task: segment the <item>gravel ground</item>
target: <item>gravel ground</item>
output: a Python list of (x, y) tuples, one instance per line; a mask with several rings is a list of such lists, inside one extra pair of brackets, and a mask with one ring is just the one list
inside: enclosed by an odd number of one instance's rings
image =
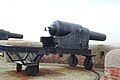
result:
[[(81, 66), (80, 65), (74, 68), (70, 67), (66, 64), (49, 63), (40, 63), (39, 73), (37, 74), (35, 75), (37, 76), (26, 76), (24, 72), (25, 66), (23, 67), (23, 71), (19, 73), (16, 72), (15, 67), (16, 64), (14, 63), (6, 63), (2, 57), (0, 57), (0, 80), (96, 80), (97, 75), (94, 73), (90, 71), (86, 70)], [(100, 73), (101, 77), (101, 79), (99, 80), (104, 80), (103, 77), (103, 70), (101, 69), (94, 68), (94, 70)]]

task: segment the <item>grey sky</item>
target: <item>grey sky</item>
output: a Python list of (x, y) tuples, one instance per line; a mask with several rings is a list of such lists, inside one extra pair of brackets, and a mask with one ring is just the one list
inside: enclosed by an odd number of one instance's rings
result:
[(0, 0), (0, 29), (3, 29), (8, 30), (12, 32), (21, 33), (24, 35), (24, 40), (39, 41), (41, 35), (42, 36), (46, 36), (49, 34), (46, 32), (44, 32), (44, 27), (49, 26), (53, 21), (57, 20), (61, 20), (65, 21), (79, 24), (93, 31), (94, 31), (106, 34), (107, 36), (107, 40), (103, 43), (108, 43), (119, 42), (120, 40), (120, 21), (120, 0)]

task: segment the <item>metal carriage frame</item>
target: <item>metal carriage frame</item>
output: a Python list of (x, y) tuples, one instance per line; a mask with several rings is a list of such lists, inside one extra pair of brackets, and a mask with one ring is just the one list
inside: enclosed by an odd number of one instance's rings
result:
[[(17, 72), (21, 72), (22, 68), (22, 64), (23, 65), (27, 66), (25, 70), (26, 75), (31, 76), (32, 76), (39, 72), (39, 62), (44, 55), (47, 54), (59, 54), (59, 55), (61, 58), (63, 54), (68, 54), (72, 55), (68, 58), (68, 62), (69, 66), (75, 67), (78, 63), (78, 60), (76, 56), (74, 55), (81, 55), (86, 57), (86, 59), (84, 61), (84, 65), (85, 69), (91, 70), (93, 66), (93, 64), (92, 57), (96, 55), (92, 55), (91, 52), (91, 50), (87, 50), (73, 49), (65, 49), (61, 48), (49, 47), (33, 47), (21, 46), (5, 45), (0, 45), (0, 51), (1, 51), (5, 52), (12, 61), (16, 63), (16, 68)], [(32, 60), (28, 61), (27, 60), (27, 56), (28, 58), (29, 54), (33, 54), (36, 55)], [(17, 58), (18, 59), (13, 59), (11, 54), (16, 54)], [(26, 54), (24, 58), (19, 55), (25, 53), (23, 54), (27, 53)]]

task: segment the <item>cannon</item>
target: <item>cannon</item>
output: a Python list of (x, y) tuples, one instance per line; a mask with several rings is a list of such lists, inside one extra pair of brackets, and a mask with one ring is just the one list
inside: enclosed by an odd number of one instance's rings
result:
[[(79, 30), (79, 32), (85, 34), (89, 34), (89, 40), (93, 40), (104, 41), (106, 39), (106, 35), (104, 34), (103, 34), (96, 32), (90, 31), (86, 28), (81, 26), (82, 25), (70, 23), (61, 21), (57, 21), (53, 22), (53, 24), (49, 27), (48, 27), (50, 35), (55, 36), (65, 36), (72, 32), (77, 31), (75, 30)], [(46, 28), (45, 29), (46, 31)]]
[[(51, 36), (51, 37), (48, 37), (49, 40), (46, 40), (47, 38), (47, 36), (45, 40), (45, 38), (46, 37), (42, 37), (41, 41), (43, 42), (44, 46), (50, 45), (54, 45), (61, 48), (74, 49), (79, 49), (83, 50), (88, 49), (88, 46), (89, 40), (104, 41), (106, 39), (106, 35), (101, 33), (90, 31), (90, 30), (86, 28), (81, 26), (81, 25), (71, 23), (60, 21), (54, 21), (56, 22), (52, 22), (54, 23), (48, 27), (48, 30)], [(45, 28), (45, 31), (47, 31), (47, 28)], [(49, 39), (51, 38), (51, 40)]]
[(21, 34), (12, 33), (8, 31), (6, 31), (2, 29), (0, 29), (0, 40), (8, 40), (10, 38), (22, 39), (23, 37), (23, 35)]
[[(93, 66), (93, 64), (92, 57), (96, 55), (91, 54), (91, 50), (89, 48), (89, 40), (104, 41), (106, 39), (106, 35), (101, 33), (91, 31), (88, 29), (78, 24), (76, 24), (60, 21), (55, 21), (49, 26), (51, 27), (45, 27), (45, 31), (49, 31), (50, 35), (51, 36), (46, 37), (42, 36), (41, 38), (40, 36), (40, 42), (42, 42), (43, 47), (33, 47), (23, 46), (5, 45), (0, 45), (0, 51), (4, 51), (12, 61), (13, 61), (17, 64), (16, 67), (17, 72), (21, 72), (22, 68), (22, 65), (27, 66), (25, 69), (25, 73), (29, 76), (32, 76), (39, 72), (39, 62), (44, 55), (55, 54), (59, 54), (59, 57), (63, 57), (63, 54), (68, 54), (71, 56), (68, 59), (68, 64), (73, 67), (77, 66), (78, 62), (76, 55), (81, 55), (85, 57), (86, 57), (84, 61), (84, 68), (88, 70), (91, 70)], [(22, 35), (12, 34), (8, 32), (7, 33), (8, 35), (6, 36), (5, 32), (4, 34), (7, 38), (4, 39), (13, 38), (22, 38)], [(34, 55), (30, 61), (27, 60), (27, 59), (29, 55), (30, 54)], [(11, 54), (14, 54), (12, 53), (16, 54), (17, 60), (13, 58)], [(23, 53), (27, 55), (24, 56), (24, 58), (19, 55)], [(1, 32), (0, 35), (2, 35)]]
[[(93, 65), (93, 63), (91, 58), (92, 56), (90, 51), (90, 53), (86, 52), (89, 51), (89, 40), (104, 41), (106, 39), (106, 35), (104, 34), (92, 31), (90, 31), (90, 30), (86, 28), (81, 26), (82, 25), (76, 24), (60, 21), (56, 21), (52, 23), (53, 24), (49, 26), (51, 27), (47, 27), (46, 26), (45, 31), (49, 31), (49, 32), (51, 36), (49, 37), (41, 37), (41, 42), (43, 43), (43, 47), (54, 47), (63, 49), (67, 49), (72, 50), (72, 49), (77, 50), (81, 50), (83, 54), (80, 54), (86, 57), (86, 59), (84, 61), (84, 67), (89, 70), (91, 70)], [(74, 55), (78, 55), (81, 53), (76, 54), (78, 53), (72, 52), (75, 54), (70, 53), (71, 55), (68, 59), (68, 64), (73, 67), (74, 67), (78, 64), (78, 60), (76, 56)], [(60, 54), (61, 56), (63, 55), (61, 54)]]

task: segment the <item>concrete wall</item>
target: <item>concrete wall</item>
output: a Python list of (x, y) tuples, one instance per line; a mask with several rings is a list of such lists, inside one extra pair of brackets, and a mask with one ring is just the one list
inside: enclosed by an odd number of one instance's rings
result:
[(104, 80), (120, 80), (120, 49), (113, 49), (115, 50), (110, 50), (112, 51), (108, 52), (105, 58), (105, 66), (104, 71), (105, 75), (104, 76)]
[(116, 47), (109, 45), (90, 45), (90, 49), (92, 50), (92, 54), (95, 54), (97, 56), (93, 57), (94, 65), (95, 67), (104, 68), (104, 63), (106, 54), (110, 51), (117, 48), (118, 47)]

